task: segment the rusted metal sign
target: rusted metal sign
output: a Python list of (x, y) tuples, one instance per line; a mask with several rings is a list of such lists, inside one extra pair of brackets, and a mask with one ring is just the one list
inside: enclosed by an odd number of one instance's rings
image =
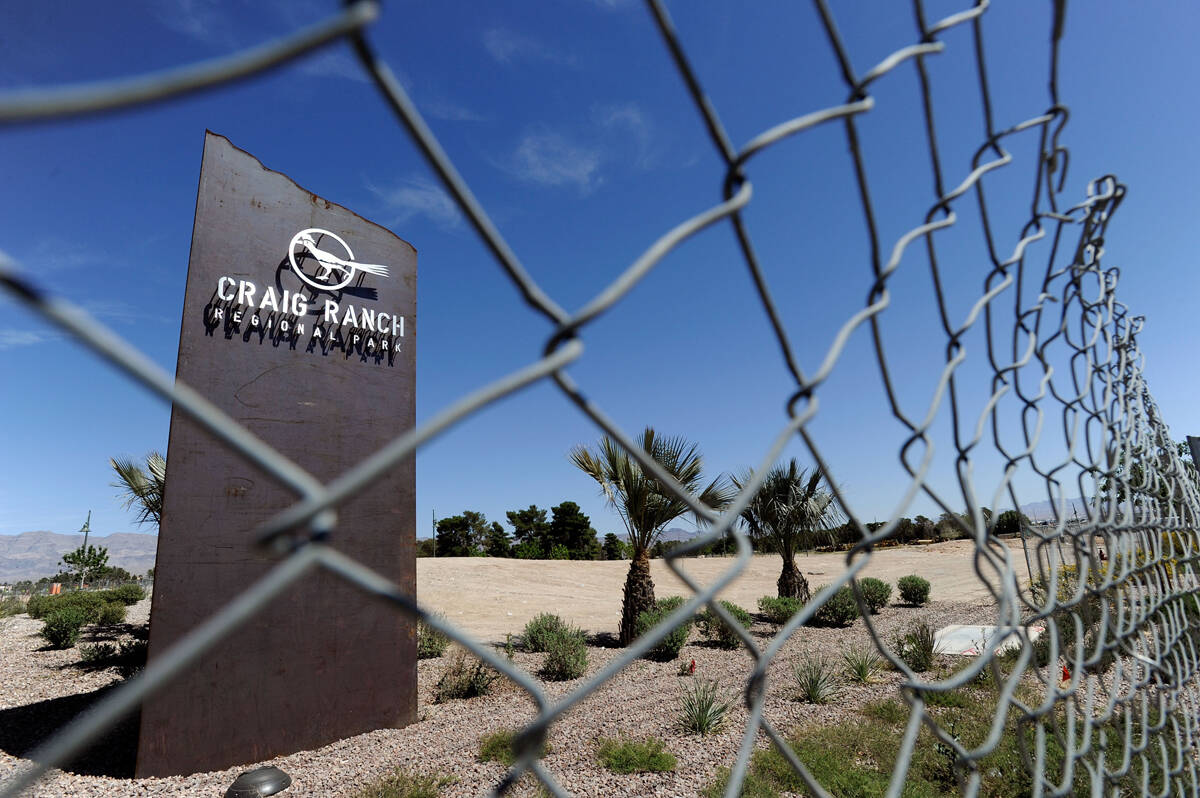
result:
[[(180, 338), (177, 378), (199, 389), (240, 423), (324, 482), (342, 473), (415, 423), (416, 251), (389, 231), (305, 190), (216, 134), (206, 134)], [(406, 725), (416, 718), (415, 630), (413, 622), (323, 571), (299, 583), (204, 659), (144, 703), (136, 775), (159, 776), (222, 769), (320, 745), (373, 729)], [(175, 411), (171, 420), (166, 491), (158, 547), (150, 636), (151, 660), (264, 574), (274, 561), (254, 548), (254, 528), (295, 500), (296, 496)], [(415, 468), (411, 458), (338, 508), (339, 523), (331, 544), (415, 593)]]

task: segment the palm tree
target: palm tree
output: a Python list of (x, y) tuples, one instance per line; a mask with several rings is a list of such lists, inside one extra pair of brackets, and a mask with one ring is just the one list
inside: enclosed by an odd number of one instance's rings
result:
[(126, 509), (137, 506), (137, 523), (153, 523), (157, 528), (161, 521), (166, 471), (165, 458), (155, 450), (146, 455), (146, 464), (145, 468), (128, 458), (114, 458), (109, 461), (120, 481), (110, 484), (122, 490), (121, 494)]
[[(807, 603), (810, 598), (810, 587), (794, 562), (796, 551), (812, 549), (823, 536), (841, 523), (841, 515), (830, 491), (823, 487), (823, 474), (815, 469), (810, 473), (799, 467), (794, 458), (786, 465), (777, 465), (768, 472), (761, 487), (741, 515), (754, 538), (770, 542), (783, 559), (782, 571), (777, 584), (779, 597), (791, 597)], [(739, 490), (751, 480), (751, 473), (733, 479)]]
[[(605, 435), (594, 451), (582, 445), (574, 448), (569, 455), (571, 462), (599, 483), (608, 502), (617, 512), (625, 526), (632, 551), (632, 560), (624, 587), (620, 635), (621, 645), (627, 645), (637, 637), (636, 623), (638, 615), (653, 608), (655, 601), (654, 588), (649, 569), (649, 551), (667, 524), (691, 511), (688, 505), (669, 491), (614, 440)], [(723, 476), (719, 476), (702, 489), (702, 458), (695, 445), (680, 437), (660, 437), (648, 426), (637, 440), (638, 446), (702, 503), (714, 509), (721, 510), (732, 500), (733, 492)]]

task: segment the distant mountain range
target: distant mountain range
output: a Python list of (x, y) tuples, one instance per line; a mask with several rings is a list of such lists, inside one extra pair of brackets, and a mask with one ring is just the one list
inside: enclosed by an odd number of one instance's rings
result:
[[(1031, 520), (1038, 521), (1055, 519), (1055, 503), (1047, 501), (1021, 505), (1019, 510)], [(1088, 502), (1083, 497), (1063, 500), (1063, 510), (1066, 520), (1070, 521), (1076, 513), (1082, 520), (1087, 517)]]
[[(58, 573), (62, 555), (78, 548), (83, 543), (83, 535), (78, 533), (65, 534), (46, 531), (33, 531), (14, 535), (0, 535), (0, 583), (10, 583), (26, 579), (36, 579)], [(123, 568), (135, 575), (141, 575), (154, 566), (158, 536), (151, 534), (115, 533), (105, 536), (89, 535), (88, 544), (108, 549), (109, 565)]]

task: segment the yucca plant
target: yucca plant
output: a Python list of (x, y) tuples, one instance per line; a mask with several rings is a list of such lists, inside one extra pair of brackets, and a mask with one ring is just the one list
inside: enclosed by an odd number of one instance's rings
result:
[(703, 736), (716, 731), (725, 723), (729, 709), (734, 705), (734, 698), (726, 695), (720, 690), (719, 683), (713, 680), (695, 680), (682, 686), (680, 696), (680, 711), (679, 726), (683, 731)]
[(825, 704), (839, 695), (841, 691), (841, 684), (833, 667), (824, 656), (806, 656), (796, 661), (793, 666), (793, 674), (799, 691), (798, 700), (814, 704)]
[(843, 672), (849, 680), (863, 684), (868, 684), (872, 682), (875, 673), (881, 668), (882, 659), (872, 647), (855, 647), (845, 651), (842, 655), (844, 666)]

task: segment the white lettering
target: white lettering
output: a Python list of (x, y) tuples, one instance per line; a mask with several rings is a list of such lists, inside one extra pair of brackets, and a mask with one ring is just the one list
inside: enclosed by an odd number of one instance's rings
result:
[[(314, 327), (314, 332), (313, 337), (318, 338), (323, 337), (324, 333), (324, 329), (319, 326)], [(301, 328), (300, 332), (302, 333), (303, 331)]]
[[(223, 276), (219, 278), (217, 285), (217, 295), (221, 300), (228, 301), (234, 300), (235, 296), (233, 289), (235, 282), (233, 279), (227, 276)], [(229, 295), (224, 292), (227, 286), (229, 290)]]
[(259, 310), (269, 308), (274, 311), (278, 312), (279, 308), (277, 297), (273, 286), (268, 286), (259, 304)]
[(359, 341), (361, 336), (357, 333), (353, 335), (352, 344), (357, 344)]
[[(303, 335), (305, 332), (305, 324), (296, 324), (296, 335)], [(318, 329), (320, 328), (315, 328)]]
[(257, 287), (254, 283), (243, 280), (239, 282), (237, 303), (243, 305), (253, 307), (253, 300), (254, 296), (257, 291)]
[(256, 314), (251, 317), (250, 322), (250, 327), (258, 327), (260, 324), (260, 317)]
[(390, 318), (390, 314), (380, 311), (377, 315), (377, 324), (376, 331), (380, 333), (387, 333)]
[(224, 318), (223, 308), (218, 307), (212, 309), (210, 318), (215, 321), (215, 320), (219, 320)]
[(354, 306), (351, 305), (346, 308), (342, 321), (343, 326), (348, 323), (353, 327), (358, 327), (358, 322), (354, 312)]
[(324, 316), (323, 321), (326, 323), (331, 323), (336, 324), (337, 322), (338, 305), (336, 301), (326, 299), (324, 309)]
[(393, 352), (397, 352), (397, 353), (401, 351), (401, 346), (399, 342), (398, 341), (395, 345)]
[(361, 309), (359, 312), (360, 327), (371, 331), (375, 331), (375, 310)]
[(290, 305), (292, 314), (298, 316), (303, 316), (308, 314), (309, 308), (307, 297), (299, 293), (292, 295)]
[(241, 324), (243, 312), (240, 309), (233, 312), (232, 319), (233, 323), (237, 324)]
[(285, 333), (289, 331), (290, 327), (289, 323), (286, 319), (282, 319), (279, 324), (279, 329)]

